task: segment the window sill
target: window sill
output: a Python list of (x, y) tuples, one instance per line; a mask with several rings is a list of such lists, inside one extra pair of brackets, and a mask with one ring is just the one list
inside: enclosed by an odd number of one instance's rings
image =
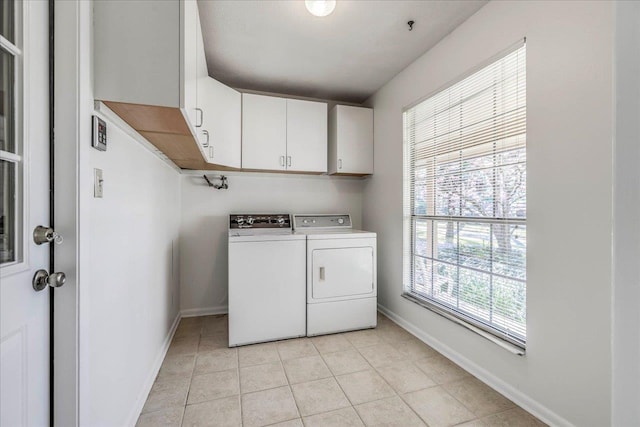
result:
[(524, 356), (526, 353), (525, 348), (516, 345), (481, 329), (474, 325), (448, 313), (446, 311), (426, 302), (410, 293), (404, 292), (402, 297), (435, 313), (442, 316), (451, 321), (479, 335), (506, 350), (518, 356)]

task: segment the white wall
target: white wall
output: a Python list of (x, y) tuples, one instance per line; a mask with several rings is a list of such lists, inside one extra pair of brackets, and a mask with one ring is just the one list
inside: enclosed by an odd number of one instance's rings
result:
[[(137, 410), (140, 398), (146, 398), (150, 377), (155, 377), (158, 357), (162, 357), (166, 339), (179, 311), (179, 269), (180, 183), (179, 174), (140, 145), (111, 122), (107, 122), (109, 137), (107, 152), (91, 151), (90, 165), (103, 170), (105, 183), (104, 198), (95, 200), (91, 194), (85, 194), (88, 210), (84, 219), (90, 231), (88, 250), (90, 254), (87, 277), (80, 287), (89, 293), (84, 321), (90, 325), (86, 338), (88, 353), (80, 355), (88, 360), (87, 370), (89, 391), (91, 398), (91, 410), (82, 425), (124, 425)], [(93, 180), (92, 176), (84, 176), (80, 179)]]
[[(181, 268), (181, 308), (186, 315), (227, 311), (228, 266), (227, 249), (228, 214), (236, 213), (351, 213), (355, 228), (361, 226), (362, 188), (367, 179), (319, 176), (252, 173), (227, 173), (229, 180), (229, 190), (216, 190), (207, 186), (201, 175), (183, 176), (181, 181), (182, 191), (182, 216), (180, 264)], [(216, 171), (207, 174), (216, 175)]]
[[(68, 372), (56, 379), (57, 386), (64, 383), (66, 388), (59, 389), (55, 399), (65, 400), (65, 405), (56, 415), (56, 425), (117, 426), (134, 425), (164, 355), (172, 327), (179, 313), (179, 275), (180, 177), (178, 173), (133, 139), (111, 120), (107, 120), (108, 148), (106, 153), (91, 149), (91, 116), (94, 112), (92, 74), (92, 2), (62, 2), (56, 4), (56, 41), (62, 49), (57, 49), (56, 88), (65, 88), (57, 93), (57, 114), (67, 114), (56, 129), (57, 144), (71, 148), (60, 160), (66, 162), (60, 172), (72, 180), (57, 190), (56, 198), (72, 200), (69, 215), (59, 219), (60, 224), (69, 228), (69, 241), (60, 247), (76, 248), (74, 256), (78, 268), (70, 272), (70, 284), (56, 291), (56, 302), (65, 293), (77, 293), (78, 313), (68, 306), (62, 319), (71, 328), (78, 328), (78, 360), (73, 351), (69, 356)], [(104, 176), (104, 198), (93, 198), (93, 168), (102, 168)], [(78, 396), (74, 396), (67, 378), (74, 378), (77, 371)], [(56, 336), (56, 348), (70, 343), (58, 341)], [(79, 407), (72, 409), (74, 397), (78, 399)]]
[(613, 381), (613, 426), (640, 425), (640, 313), (638, 309), (640, 298), (640, 221), (640, 132), (640, 2), (617, 2), (616, 7), (616, 76), (616, 132), (614, 158), (615, 169), (614, 184), (614, 267)]
[[(377, 92), (366, 104), (375, 107), (375, 174), (365, 187), (363, 214), (364, 227), (378, 232), (378, 262), (379, 303), (433, 344), (508, 396), (554, 425), (605, 426), (611, 422), (611, 232), (613, 105), (613, 2), (508, 2), (489, 3), (432, 49), (413, 63)], [(526, 36), (527, 40), (528, 156), (528, 299), (527, 356), (516, 356), (485, 339), (401, 297), (402, 285), (402, 108), (442, 87)]]

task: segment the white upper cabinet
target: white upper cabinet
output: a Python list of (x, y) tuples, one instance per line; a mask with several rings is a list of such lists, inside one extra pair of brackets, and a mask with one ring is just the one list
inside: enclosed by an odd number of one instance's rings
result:
[(291, 99), (287, 99), (286, 130), (286, 144), (287, 154), (286, 163), (288, 171), (297, 171), (327, 173), (327, 104), (325, 103)]
[(242, 94), (242, 169), (276, 170), (286, 170), (286, 130), (287, 106), (286, 99), (274, 97), (250, 94)]
[(98, 1), (93, 3), (94, 59), (93, 75), (95, 99), (100, 100), (180, 167), (191, 169), (207, 168), (206, 152), (201, 143), (198, 130), (203, 118), (198, 108), (198, 78), (201, 72), (204, 59), (197, 0), (166, 0), (160, 1), (130, 0), (126, 1)]
[(203, 112), (204, 120), (201, 129), (206, 132), (204, 136), (208, 163), (235, 168), (241, 168), (241, 94), (237, 91), (228, 87), (212, 78), (199, 79), (198, 90), (198, 97), (199, 105)]
[(330, 174), (368, 175), (373, 173), (373, 110), (368, 108), (338, 105), (332, 109), (329, 115), (329, 163), (328, 168)]
[(251, 94), (242, 94), (242, 169), (250, 169), (326, 173), (327, 149), (327, 104), (319, 102), (306, 101)]
[(197, 71), (198, 8), (196, 0), (167, 0), (159, 2), (151, 2), (144, 0), (131, 0), (126, 2), (112, 1), (99, 1), (94, 3), (94, 98), (104, 101), (141, 105), (179, 108), (188, 120), (191, 130), (195, 134), (196, 115)]

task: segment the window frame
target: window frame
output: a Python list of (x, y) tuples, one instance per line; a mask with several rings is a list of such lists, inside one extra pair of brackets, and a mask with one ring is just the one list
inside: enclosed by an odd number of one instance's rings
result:
[[(416, 213), (414, 189), (411, 185), (413, 181), (411, 174), (415, 167), (411, 156), (406, 121), (408, 111), (479, 72), (483, 69), (503, 59), (526, 45), (524, 38), (513, 45), (493, 56), (456, 79), (440, 87), (436, 90), (403, 108), (403, 258), (403, 297), (472, 331), (490, 340), (515, 354), (524, 355), (526, 348), (526, 335), (523, 340), (512, 336), (491, 325), (461, 311), (416, 292), (414, 279), (415, 271), (416, 244), (416, 221), (420, 219), (427, 219), (435, 224), (437, 220), (450, 221), (457, 223), (469, 222), (470, 217), (464, 216), (460, 211), (460, 216), (439, 216), (435, 211), (433, 215)], [(509, 219), (489, 217), (478, 217), (477, 221), (484, 224), (495, 223), (514, 225), (523, 224), (526, 228), (526, 216), (522, 219)], [(426, 197), (426, 203), (435, 203), (433, 192), (429, 192)], [(525, 270), (526, 268), (526, 246), (525, 248)], [(492, 239), (493, 232), (489, 231)]]
[(28, 135), (28, 129), (25, 99), (28, 91), (26, 80), (28, 65), (28, 58), (25, 54), (25, 47), (28, 43), (26, 32), (26, 24), (28, 16), (28, 2), (17, 0), (9, 0), (14, 2), (13, 43), (0, 34), (0, 49), (13, 56), (13, 108), (14, 115), (13, 119), (14, 143), (13, 151), (6, 151), (0, 150), (0, 160), (6, 161), (15, 165), (14, 170), (15, 177), (14, 182), (15, 199), (14, 210), (14, 224), (15, 228), (14, 245), (15, 255), (13, 261), (0, 264), (0, 277), (5, 278), (29, 270), (28, 234), (25, 229), (28, 222), (28, 198), (24, 196), (28, 193), (29, 184), (28, 175), (28, 150), (26, 142)]

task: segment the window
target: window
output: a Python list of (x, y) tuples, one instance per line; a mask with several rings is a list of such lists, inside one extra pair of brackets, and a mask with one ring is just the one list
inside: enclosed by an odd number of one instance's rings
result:
[(0, 21), (0, 166), (0, 265), (13, 264), (21, 260), (21, 248), (19, 230), (21, 206), (20, 201), (20, 188), (22, 168), (22, 158), (20, 154), (20, 145), (16, 136), (17, 123), (16, 110), (16, 91), (20, 80), (16, 78), (20, 61), (21, 51), (16, 45), (15, 16), (15, 1), (2, 1)]
[(405, 294), (410, 298), (454, 320), (492, 334), (523, 349), (526, 341), (526, 46), (522, 43), (496, 61), (412, 107), (404, 111), (404, 210), (405, 214), (404, 265)]

